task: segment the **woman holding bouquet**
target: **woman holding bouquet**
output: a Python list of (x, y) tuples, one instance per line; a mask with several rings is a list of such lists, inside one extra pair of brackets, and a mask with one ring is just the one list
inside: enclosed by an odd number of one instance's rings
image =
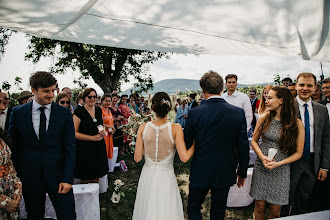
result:
[[(250, 194), (255, 200), (255, 204), (254, 215), (256, 220), (264, 219), (266, 204), (269, 203), (270, 208), (269, 219), (280, 217), (281, 206), (289, 204), (290, 172), (290, 168), (289, 164), (301, 158), (303, 152), (305, 132), (304, 131), (304, 126), (301, 120), (296, 119), (296, 110), (294, 98), (286, 87), (275, 86), (269, 91), (267, 97), (265, 104), (268, 111), (260, 116), (255, 129), (251, 144), (258, 157), (254, 166)], [(271, 151), (277, 152), (273, 158), (269, 158)], [(258, 141), (261, 136), (262, 141), (259, 147)]]

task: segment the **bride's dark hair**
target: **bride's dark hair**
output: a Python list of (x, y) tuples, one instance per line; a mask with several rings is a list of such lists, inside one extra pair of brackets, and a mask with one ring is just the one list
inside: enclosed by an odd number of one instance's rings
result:
[(169, 96), (167, 93), (163, 92), (159, 92), (155, 94), (152, 99), (152, 107), (151, 105), (152, 110), (156, 113), (157, 117), (162, 118), (163, 118), (171, 111), (172, 107), (171, 101)]

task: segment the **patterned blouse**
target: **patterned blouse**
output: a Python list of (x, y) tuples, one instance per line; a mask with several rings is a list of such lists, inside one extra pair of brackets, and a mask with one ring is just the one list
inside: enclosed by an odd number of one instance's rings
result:
[(18, 211), (15, 211), (11, 213), (6, 212), (4, 209), (9, 203), (14, 196), (14, 195), (18, 195), (21, 196), (22, 194), (22, 184), (19, 178), (18, 177), (12, 162), (10, 158), (11, 156), (11, 152), (10, 148), (6, 145), (4, 141), (0, 139), (0, 219), (17, 219), (18, 217)]

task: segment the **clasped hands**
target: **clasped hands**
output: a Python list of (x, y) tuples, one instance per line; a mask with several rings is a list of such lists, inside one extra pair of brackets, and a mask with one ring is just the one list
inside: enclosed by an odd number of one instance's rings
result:
[(270, 160), (267, 156), (265, 156), (262, 158), (262, 162), (265, 168), (271, 170), (279, 166), (278, 161), (277, 163), (274, 159)]
[(14, 211), (19, 207), (21, 200), (21, 195), (16, 195), (16, 193), (9, 203), (4, 209), (8, 212), (10, 213)]

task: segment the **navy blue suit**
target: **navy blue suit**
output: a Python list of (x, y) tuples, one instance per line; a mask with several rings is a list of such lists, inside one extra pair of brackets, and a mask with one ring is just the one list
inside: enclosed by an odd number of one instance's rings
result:
[(249, 143), (248, 145), (246, 122), (244, 110), (229, 104), (221, 98), (212, 98), (207, 100), (204, 104), (193, 109), (189, 112), (184, 131), (185, 141), (187, 147), (191, 146), (194, 139), (196, 148), (191, 164), (188, 209), (189, 219), (202, 219), (200, 212), (201, 205), (204, 201), (207, 192), (211, 189), (212, 196), (211, 213), (211, 219), (223, 219), (229, 188), (236, 183), (236, 168), (239, 176), (243, 178), (247, 177), (247, 173), (249, 158)]
[(48, 193), (55, 209), (58, 219), (75, 219), (74, 202), (72, 189), (66, 194), (57, 194), (60, 182), (72, 184), (74, 176), (75, 154), (75, 133), (71, 111), (52, 102), (49, 123), (44, 143), (42, 146), (34, 130), (32, 119), (32, 102), (23, 105), (15, 107), (11, 113), (10, 122), (8, 133), (13, 140), (13, 144), (16, 152), (15, 158), (18, 175), (21, 179), (23, 184), (23, 194), (29, 219), (43, 219), (46, 193)]

